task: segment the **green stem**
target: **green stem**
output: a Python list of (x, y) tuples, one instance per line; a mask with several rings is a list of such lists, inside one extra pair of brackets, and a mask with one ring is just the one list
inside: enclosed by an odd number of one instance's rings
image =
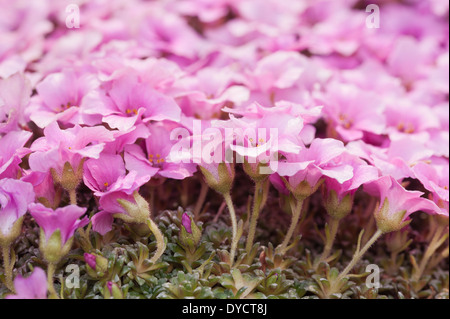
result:
[(50, 263), (48, 264), (47, 273), (47, 284), (50, 295), (50, 298), (55, 299), (59, 299), (58, 295), (54, 287), (54, 284), (53, 279), (56, 268), (56, 264), (52, 263)]
[(224, 193), (223, 196), (227, 205), (228, 209), (229, 210), (232, 224), (232, 241), (230, 255), (230, 260), (231, 266), (234, 262), (234, 260), (236, 252), (238, 242), (237, 235), (237, 221), (233, 203), (230, 193), (228, 192), (229, 193)]
[(10, 260), (10, 244), (4, 244), (6, 245), (2, 245), (3, 263), (5, 276), (6, 284), (7, 287), (10, 291), (15, 292), (13, 281), (13, 277), (12, 268), (13, 265)]
[(251, 251), (254, 241), (259, 214), (261, 210), (261, 206), (263, 198), (263, 182), (259, 181), (258, 180), (255, 184), (255, 189), (253, 207), (251, 216), (250, 220), (249, 231), (246, 243), (246, 252), (248, 253)]
[(150, 260), (151, 263), (155, 263), (162, 255), (164, 252), (166, 247), (163, 234), (161, 232), (153, 220), (149, 218), (147, 221), (147, 224), (150, 229), (154, 235), (156, 240), (157, 246), (157, 247), (156, 251), (154, 255)]
[(293, 234), (296, 228), (301, 215), (303, 204), (303, 200), (291, 199), (290, 200), (291, 207), (292, 213), (292, 217), (290, 226), (286, 235), (282, 243), (279, 248), (280, 253), (283, 255), (286, 253), (286, 249)]
[(313, 267), (315, 270), (319, 266), (321, 262), (325, 261), (330, 255), (336, 236), (340, 221), (340, 219), (333, 218), (331, 217), (329, 221), (328, 228), (329, 226), (329, 233), (326, 238), (326, 241), (323, 253), (320, 257), (315, 263)]
[(438, 248), (440, 247), (443, 241), (441, 240), (446, 227), (443, 225), (438, 225), (438, 226), (434, 235), (420, 263), (418, 270), (413, 274), (412, 279), (416, 281), (419, 281), (423, 274), (427, 266), (430, 259)]
[(353, 268), (356, 264), (370, 247), (372, 246), (379, 237), (383, 235), (383, 233), (381, 230), (377, 229), (377, 230), (364, 246), (363, 248), (355, 252), (355, 253), (351, 261), (344, 270), (340, 273), (335, 282), (335, 283), (339, 283)]
[(75, 205), (77, 205), (77, 200), (76, 189), (71, 189), (69, 190), (70, 204)]

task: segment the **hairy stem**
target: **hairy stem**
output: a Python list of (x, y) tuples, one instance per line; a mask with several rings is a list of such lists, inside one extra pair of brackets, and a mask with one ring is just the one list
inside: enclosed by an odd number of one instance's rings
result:
[(48, 264), (47, 273), (47, 284), (50, 295), (50, 298), (54, 299), (58, 299), (58, 295), (55, 289), (53, 279), (56, 268), (56, 264), (54, 263), (50, 263)]
[(255, 183), (255, 189), (253, 207), (250, 219), (249, 231), (246, 243), (246, 252), (249, 253), (252, 248), (256, 231), (257, 223), (260, 211), (261, 211), (261, 206), (263, 198), (263, 184), (260, 180)]
[(152, 219), (148, 218), (147, 223), (148, 226), (150, 230), (151, 230), (155, 237), (157, 245), (156, 246), (157, 248), (154, 255), (150, 260), (151, 263), (155, 263), (162, 255), (164, 252), (166, 247), (163, 234), (161, 232), (156, 224)]
[(7, 287), (10, 291), (15, 292), (13, 281), (12, 264), (11, 265), (10, 254), (10, 244), (9, 244), (2, 245), (3, 264), (5, 276), (6, 284)]
[(315, 269), (319, 266), (321, 262), (325, 261), (330, 255), (336, 236), (339, 225), (340, 220), (335, 218), (331, 218), (330, 217), (328, 226), (329, 228), (329, 233), (326, 239), (324, 250), (320, 257), (314, 264), (313, 268)]
[(76, 189), (71, 189), (67, 192), (69, 192), (70, 202), (70, 204), (75, 205), (77, 205), (77, 198)]
[(229, 192), (224, 194), (223, 195), (226, 203), (230, 214), (232, 225), (232, 241), (230, 255), (230, 261), (233, 265), (238, 242), (237, 235), (237, 221), (234, 207), (232, 199), (230, 194)]
[(445, 228), (447, 228), (443, 225), (438, 225), (434, 235), (431, 240), (420, 263), (418, 270), (413, 274), (412, 278), (416, 281), (420, 280), (420, 279), (425, 271), (429, 261), (436, 251), (441, 245), (445, 239), (444, 240), (445, 232)]
[(379, 237), (383, 235), (383, 233), (381, 230), (377, 229), (377, 230), (367, 242), (362, 249), (357, 250), (354, 255), (351, 261), (347, 266), (339, 275), (334, 283), (339, 283), (353, 268), (356, 264), (366, 252), (375, 242)]
[(286, 253), (286, 249), (295, 230), (299, 221), (301, 214), (303, 205), (303, 201), (291, 199), (290, 201), (292, 213), (292, 217), (290, 226), (286, 235), (282, 243), (279, 248), (280, 253), (283, 255)]

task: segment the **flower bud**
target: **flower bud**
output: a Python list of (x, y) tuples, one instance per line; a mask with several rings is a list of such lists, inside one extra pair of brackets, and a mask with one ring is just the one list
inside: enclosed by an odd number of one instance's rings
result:
[(333, 219), (339, 220), (347, 216), (351, 212), (353, 205), (353, 196), (350, 194), (348, 194), (341, 199), (339, 199), (336, 190), (331, 190), (325, 194), (325, 198), (324, 205), (327, 212)]
[(217, 176), (214, 176), (214, 174), (204, 167), (200, 166), (200, 170), (201, 170), (205, 178), (206, 183), (214, 190), (221, 194), (225, 194), (230, 192), (233, 184), (235, 174), (233, 165), (228, 165), (225, 163), (219, 163), (217, 169)]
[(184, 213), (182, 217), (182, 224), (180, 232), (180, 243), (185, 249), (189, 249), (193, 253), (200, 242), (202, 233), (200, 228), (196, 224), (189, 216), (187, 213)]
[(191, 221), (191, 219), (187, 213), (183, 213), (182, 218), (182, 224), (186, 230), (189, 234), (192, 234)]
[(146, 223), (149, 218), (150, 214), (150, 210), (148, 202), (136, 191), (132, 194), (135, 200), (135, 204), (127, 200), (121, 199), (117, 199), (117, 202), (123, 207), (127, 214), (113, 214), (114, 217), (122, 219), (126, 222), (133, 223)]
[(105, 299), (110, 299), (112, 295), (113, 299), (123, 299), (124, 297), (121, 289), (117, 284), (110, 281), (108, 281), (106, 285), (107, 289), (106, 291), (105, 289), (104, 295)]
[(85, 253), (84, 258), (87, 264), (86, 269), (89, 275), (94, 278), (98, 277), (102, 277), (106, 272), (108, 267), (108, 260), (102, 256), (94, 254)]

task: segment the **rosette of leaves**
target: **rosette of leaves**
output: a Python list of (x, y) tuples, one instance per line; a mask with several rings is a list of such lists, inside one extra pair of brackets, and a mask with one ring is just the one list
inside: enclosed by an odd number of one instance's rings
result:
[(200, 275), (197, 271), (191, 274), (178, 271), (175, 276), (171, 278), (169, 282), (162, 284), (161, 292), (157, 296), (158, 299), (212, 299), (215, 297), (212, 290), (210, 286), (204, 286), (205, 281), (200, 279)]
[(231, 228), (226, 224), (222, 221), (218, 222), (207, 226), (205, 230), (205, 241), (210, 242), (215, 250), (229, 250), (231, 242), (232, 234)]
[(226, 289), (216, 288), (215, 293), (218, 298), (225, 299), (246, 299), (265, 298), (264, 294), (256, 291), (257, 286), (263, 281), (264, 277), (262, 271), (257, 270), (252, 273), (242, 273), (238, 268), (233, 268), (229, 274), (223, 274), (220, 278), (219, 283)]
[(127, 276), (132, 280), (136, 280), (139, 285), (143, 285), (146, 280), (149, 283), (155, 283), (155, 279), (154, 274), (157, 270), (166, 268), (170, 265), (166, 262), (150, 263), (150, 251), (148, 247), (142, 243), (138, 242), (133, 246), (137, 248), (135, 249), (129, 250), (128, 253), (131, 259), (131, 261), (127, 263), (127, 267), (131, 270), (127, 272)]
[(348, 277), (342, 279), (338, 284), (339, 292), (335, 292), (331, 293), (331, 285), (338, 279), (339, 271), (336, 267), (330, 268), (329, 264), (325, 262), (321, 264), (321, 270), (319, 274), (312, 275), (312, 279), (307, 287), (308, 291), (313, 293), (319, 297), (325, 299), (342, 299), (349, 298), (353, 293), (349, 288), (354, 285), (354, 281), (350, 281)]
[[(290, 256), (285, 256), (281, 254), (275, 249), (270, 242), (267, 247), (265, 247), (260, 259), (264, 270), (279, 270), (285, 274), (292, 279), (296, 276), (292, 268), (292, 265), (297, 262), (297, 258)], [(294, 242), (295, 245), (300, 238), (299, 236)]]
[(291, 298), (295, 296), (295, 292), (293, 288), (294, 280), (288, 280), (284, 274), (282, 274), (281, 270), (274, 269), (268, 273), (266, 277), (261, 281), (257, 287), (257, 291), (260, 292), (270, 299), (284, 299)]

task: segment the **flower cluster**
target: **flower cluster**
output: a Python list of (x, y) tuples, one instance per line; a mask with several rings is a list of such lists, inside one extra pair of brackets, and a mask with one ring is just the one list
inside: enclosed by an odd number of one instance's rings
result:
[[(447, 1), (380, 1), (380, 26), (372, 26), (365, 1), (229, 0), (107, 1), (82, 1), (70, 12), (67, 1), (22, 1), (0, 3), (0, 224), (0, 233), (6, 286), (20, 297), (47, 297), (47, 284), (39, 267), (30, 278), (34, 291), (24, 291), (25, 279), (19, 274), (14, 278), (13, 242), (21, 235), (24, 219), (31, 218), (41, 227), (40, 251), (48, 266), (47, 274), (51, 279), (59, 262), (71, 251), (75, 232), (79, 228), (87, 257), (95, 254), (84, 226), (104, 236), (122, 221), (129, 224), (143, 224), (155, 237), (157, 248), (151, 263), (157, 263), (167, 245), (152, 216), (158, 212), (154, 201), (166, 199), (166, 208), (172, 207), (171, 199), (160, 194), (189, 180), (200, 180), (201, 190), (189, 189), (199, 198), (192, 217), (197, 221), (209, 186), (223, 197), (230, 213), (232, 230), (230, 268), (239, 252), (239, 240), (245, 237), (245, 252), (251, 253), (259, 216), (271, 195), (287, 200), (292, 222), (276, 252), (286, 256), (302, 214), (312, 196), (321, 196), (331, 231), (323, 253), (314, 266), (329, 259), (339, 222), (353, 212), (357, 195), (364, 199), (365, 218), (374, 218), (376, 228), (371, 241), (355, 253), (355, 258), (328, 290), (328, 295), (339, 291), (343, 279), (366, 250), (381, 235), (406, 229), (418, 211), (429, 214), (443, 229), (418, 267), (415, 277), (420, 278), (432, 253), (437, 250), (448, 230), (449, 200), (449, 73), (448, 5)], [(245, 223), (235, 210), (232, 196), (244, 175), (237, 172), (241, 168), (255, 184), (252, 208)], [(191, 216), (183, 215), (184, 237), (191, 234)], [(174, 200), (186, 205), (185, 191)], [(59, 296), (49, 283), (48, 296)], [(89, 257), (88, 264), (94, 271), (96, 263)]]

